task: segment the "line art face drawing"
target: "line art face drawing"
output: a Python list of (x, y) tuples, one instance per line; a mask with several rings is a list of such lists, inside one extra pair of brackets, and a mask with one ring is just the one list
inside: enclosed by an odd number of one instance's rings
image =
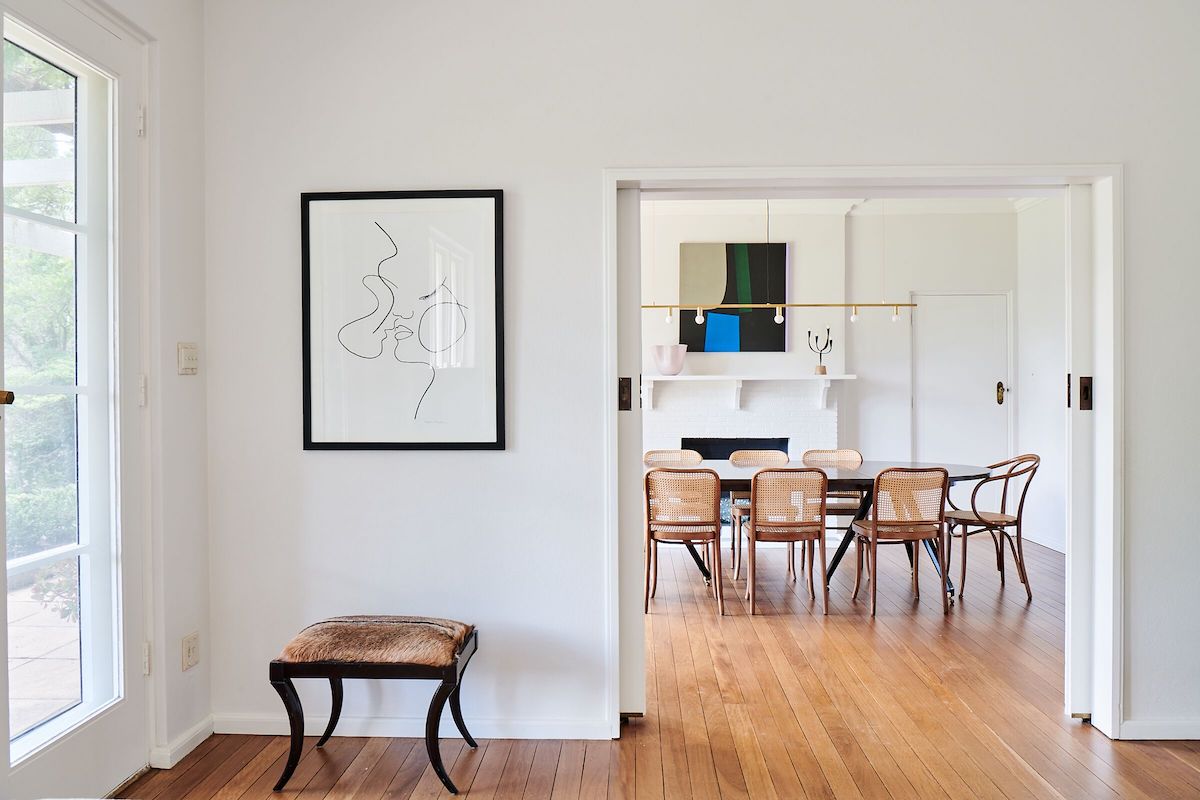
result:
[[(387, 239), (391, 252), (379, 261), (374, 269), (362, 277), (360, 282), (373, 299), (374, 305), (367, 313), (343, 324), (336, 334), (339, 344), (350, 355), (366, 360), (378, 360), (381, 368), (394, 368), (396, 364), (416, 365), (428, 369), (427, 381), (413, 409), (413, 420), (417, 420), (437, 377), (436, 355), (447, 352), (465, 337), (469, 324), (468, 307), (460, 303), (447, 284), (448, 276), (442, 276), (431, 292), (407, 299), (400, 287), (400, 271), (406, 269), (405, 265), (392, 261), (399, 256), (399, 250), (391, 234), (377, 221), (373, 224)], [(390, 350), (391, 358), (380, 358)], [(389, 272), (397, 279), (387, 277)]]

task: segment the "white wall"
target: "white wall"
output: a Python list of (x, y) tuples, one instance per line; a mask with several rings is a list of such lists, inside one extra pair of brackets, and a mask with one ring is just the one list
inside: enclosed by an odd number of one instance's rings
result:
[[(294, 629), (323, 614), (351, 611), (443, 612), (482, 624), (482, 648), (464, 691), (468, 717), (512, 720), (521, 733), (598, 731), (603, 719), (602, 411), (612, 393), (602, 376), (601, 168), (626, 165), (1030, 163), (1120, 161), (1126, 165), (1126, 505), (1129, 684), (1123, 707), (1126, 718), (1200, 723), (1200, 616), (1178, 614), (1196, 599), (1190, 566), (1200, 559), (1200, 540), (1179, 529), (1161, 488), (1200, 483), (1200, 469), (1177, 446), (1200, 435), (1189, 405), (1200, 381), (1170, 348), (1200, 291), (1192, 179), (1200, 175), (1197, 28), (1200, 8), (1184, 3), (927, 4), (727, 3), (464, 3), (286, 0), (211, 0), (206, 4), (207, 212), (213, 643), (213, 704), (222, 717), (262, 727), (283, 716), (265, 681), (265, 664)], [(507, 347), (510, 448), (502, 453), (303, 453), (300, 448), (299, 192), (303, 190), (497, 186), (507, 190)], [(415, 713), (426, 695), (354, 687), (347, 714), (383, 717)], [(1155, 391), (1155, 377), (1171, 374), (1172, 392)]]
[[(108, 0), (111, 7), (151, 38), (148, 125), (151, 149), (150, 159), (151, 337), (152, 345), (149, 402), (152, 415), (152, 520), (151, 585), (146, 589), (151, 599), (154, 688), (153, 761), (162, 765), (182, 754), (207, 727), (211, 711), (208, 590), (209, 574), (206, 405), (204, 211), (203, 0)], [(176, 341), (198, 342), (202, 350), (201, 372), (197, 377), (176, 375)], [(180, 669), (182, 638), (193, 631), (201, 634), (201, 664), (185, 673)]]
[(1043, 460), (1028, 495), (1023, 536), (1065, 553), (1066, 441), (1065, 373), (1066, 367), (1065, 206), (1061, 196), (1020, 204), (1017, 216), (1017, 286), (1015, 308), (1017, 335), (1016, 384), (1017, 450), (1039, 454)]
[[(911, 292), (973, 291), (980, 292), (1008, 292), (1016, 287), (1016, 215), (1007, 199), (953, 200), (872, 200), (855, 207), (848, 219), (847, 297), (872, 301), (907, 301)], [(845, 390), (839, 434), (841, 446), (857, 448), (870, 458), (910, 460), (912, 453), (912, 420), (911, 311), (902, 308), (900, 321), (892, 323), (890, 309), (860, 310), (859, 320), (845, 329), (848, 343), (847, 370), (859, 376)], [(886, 237), (886, 261), (883, 251)]]

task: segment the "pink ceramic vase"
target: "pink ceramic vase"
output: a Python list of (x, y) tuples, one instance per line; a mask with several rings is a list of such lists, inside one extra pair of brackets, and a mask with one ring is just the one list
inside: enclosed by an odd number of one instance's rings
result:
[(662, 375), (667, 376), (678, 375), (682, 370), (687, 349), (687, 344), (671, 344), (669, 345), (655, 345), (651, 348), (654, 361), (657, 368)]

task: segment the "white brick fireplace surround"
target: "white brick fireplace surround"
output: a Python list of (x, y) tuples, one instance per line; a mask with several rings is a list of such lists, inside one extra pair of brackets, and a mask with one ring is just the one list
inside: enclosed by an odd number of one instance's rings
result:
[(721, 381), (674, 382), (655, 381), (652, 406), (643, 403), (643, 439), (645, 450), (679, 448), (683, 437), (726, 438), (749, 437), (775, 438), (786, 437), (789, 441), (789, 454), (796, 457), (811, 448), (836, 448), (838, 440), (838, 381), (834, 381), (823, 404), (824, 389), (818, 380), (770, 380), (743, 380), (738, 409), (731, 400), (732, 384)]

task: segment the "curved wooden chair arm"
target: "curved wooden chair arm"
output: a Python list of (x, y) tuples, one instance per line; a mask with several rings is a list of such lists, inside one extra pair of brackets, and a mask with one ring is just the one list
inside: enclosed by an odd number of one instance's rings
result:
[[(989, 483), (1003, 482), (1003, 488), (1001, 493), (1000, 512), (1005, 513), (1008, 502), (1009, 481), (1027, 474), (1029, 478), (1021, 489), (1021, 495), (1018, 502), (1017, 513), (1019, 515), (1024, 502), (1025, 495), (1036, 471), (1040, 465), (1040, 457), (1034, 454), (1024, 454), (988, 465), (988, 470), (996, 470), (1006, 466), (1006, 469), (979, 480), (972, 492), (970, 499), (971, 511), (982, 524), (984, 517), (977, 504), (977, 497), (982, 488)], [(951, 506), (960, 511), (957, 507), (947, 499)], [(984, 527), (990, 527), (984, 523)]]

